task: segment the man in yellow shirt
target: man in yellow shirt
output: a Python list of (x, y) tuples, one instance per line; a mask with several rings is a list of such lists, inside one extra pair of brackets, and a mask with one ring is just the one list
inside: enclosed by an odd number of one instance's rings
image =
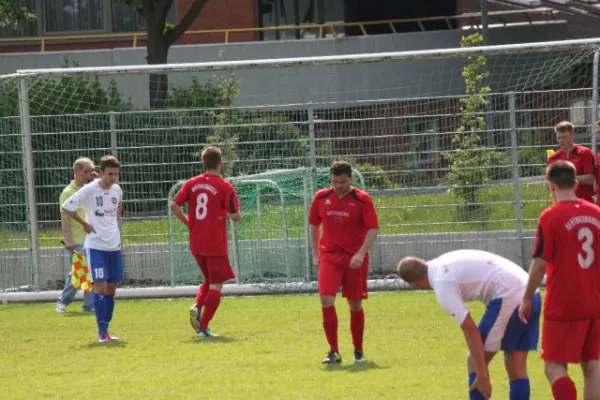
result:
[[(69, 185), (65, 187), (59, 198), (59, 204), (62, 204), (71, 196), (78, 191), (96, 175), (93, 161), (88, 158), (80, 158), (75, 161), (73, 166), (74, 174), (74, 178)], [(64, 236), (65, 247), (71, 254), (70, 260), (72, 259), (73, 251), (84, 253), (84, 243), (86, 234), (82, 226), (70, 217), (66, 211), (60, 208), (61, 224)], [(64, 313), (67, 307), (73, 300), (78, 289), (71, 287), (70, 267), (68, 273), (64, 288), (58, 300), (55, 311), (58, 313)], [(88, 293), (84, 292), (84, 298), (83, 311), (88, 312), (93, 311), (93, 293)], [(76, 211), (85, 220), (85, 214), (82, 208)]]

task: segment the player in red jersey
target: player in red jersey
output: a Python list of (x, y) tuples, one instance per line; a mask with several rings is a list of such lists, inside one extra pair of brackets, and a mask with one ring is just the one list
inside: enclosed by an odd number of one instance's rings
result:
[(552, 154), (547, 161), (548, 166), (557, 161), (564, 160), (572, 162), (576, 169), (578, 186), (574, 190), (578, 198), (593, 202), (595, 174), (595, 162), (593, 152), (588, 148), (574, 143), (575, 134), (574, 125), (566, 120), (556, 125), (555, 129), (556, 137), (560, 149)]
[(528, 283), (519, 312), (520, 318), (526, 323), (531, 305), (530, 300), (547, 273), (542, 340), (542, 358), (545, 362), (545, 372), (555, 399), (573, 400), (577, 398), (575, 385), (568, 375), (567, 368), (568, 363), (580, 363), (584, 374), (584, 399), (600, 399), (600, 207), (578, 198), (575, 193), (576, 173), (574, 165), (567, 161), (558, 161), (547, 167), (547, 178), (557, 204), (543, 211), (539, 218), (536, 242), (530, 267)]
[[(364, 313), (361, 300), (368, 298), (367, 283), (369, 256), (368, 251), (378, 235), (378, 218), (372, 200), (369, 194), (352, 186), (352, 170), (349, 163), (337, 160), (330, 169), (332, 177), (332, 186), (317, 192), (312, 202), (309, 219), (310, 225), (310, 236), (314, 267), (318, 268), (319, 291), (322, 309), (324, 331), (331, 349), (322, 363), (333, 364), (342, 362), (338, 344), (338, 321), (335, 306), (335, 295), (342, 286), (342, 295), (348, 299), (351, 317), (350, 324), (354, 348), (354, 361), (364, 361), (363, 346), (364, 322)], [(323, 233), (319, 240), (321, 224)]]
[[(205, 279), (199, 288), (195, 303), (190, 309), (190, 323), (200, 337), (217, 336), (207, 328), (220, 303), (221, 291), (224, 282), (235, 277), (228, 258), (228, 241), (226, 225), (226, 220), (228, 213), (232, 221), (236, 222), (241, 220), (238, 198), (232, 185), (220, 176), (223, 166), (221, 151), (218, 147), (210, 146), (203, 151), (201, 156), (206, 172), (190, 179), (186, 182), (171, 203), (171, 209), (178, 219), (188, 226), (190, 234), (190, 249), (196, 260)], [(182, 207), (186, 202), (190, 211), (187, 217), (183, 211)]]

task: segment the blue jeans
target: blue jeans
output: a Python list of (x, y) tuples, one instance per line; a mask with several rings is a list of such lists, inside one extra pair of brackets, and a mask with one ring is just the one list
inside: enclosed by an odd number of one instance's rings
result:
[[(71, 276), (70, 271), (66, 279), (65, 285), (61, 294), (59, 297), (58, 302), (66, 306), (71, 304), (78, 290), (71, 286)], [(91, 293), (84, 292), (84, 296), (83, 311), (89, 311), (93, 310), (93, 292)], [(84, 249), (83, 245), (76, 245), (75, 250), (81, 253), (84, 253)], [(70, 254), (70, 259), (72, 259), (72, 251)]]

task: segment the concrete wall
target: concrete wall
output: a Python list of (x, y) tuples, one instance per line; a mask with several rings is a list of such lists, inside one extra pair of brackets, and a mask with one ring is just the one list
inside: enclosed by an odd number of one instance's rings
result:
[[(235, 102), (240, 105), (293, 104), (308, 102), (333, 102), (428, 96), (454, 95), (464, 93), (460, 72), (463, 60), (407, 60), (367, 64), (252, 70), (237, 71), (241, 93)], [(435, 49), (458, 48), (463, 30), (406, 33), (402, 34), (315, 40), (263, 42), (177, 46), (170, 50), (169, 63), (219, 61), (219, 51), (225, 50), (225, 59), (231, 60), (261, 59)], [(65, 59), (83, 66), (145, 65), (146, 50), (142, 48), (108, 50), (3, 54), (0, 59), (0, 74), (9, 74), (19, 69), (52, 68), (63, 66)], [(566, 25), (559, 23), (548, 25), (536, 25), (498, 28), (491, 30), (491, 44), (499, 44), (559, 40), (565, 37)], [(495, 90), (501, 90), (506, 87), (519, 87), (521, 72), (534, 69), (542, 60), (537, 57), (523, 57), (516, 62), (507, 63), (501, 59), (489, 60)], [(120, 76), (116, 78), (121, 91), (139, 107), (148, 106), (147, 76)], [(205, 72), (201, 73), (170, 75), (170, 84), (188, 84), (192, 75), (196, 76), (202, 81), (214, 79), (216, 73)]]
[[(534, 243), (535, 231), (525, 231), (522, 249), (514, 231), (499, 231), (493, 232), (440, 233), (436, 234), (392, 235), (379, 236), (371, 252), (371, 275), (385, 275), (393, 273), (398, 260), (403, 256), (414, 255), (429, 259), (449, 251), (466, 248), (486, 250), (503, 256), (524, 267), (529, 263)], [(175, 274), (178, 283), (196, 283), (200, 278), (199, 272), (189, 252), (187, 244), (176, 246), (171, 253), (167, 244), (155, 244), (151, 245), (130, 245), (125, 248), (124, 261), (127, 279), (144, 280), (148, 283), (159, 281), (170, 282), (171, 273), (170, 266), (171, 258), (175, 267)], [(239, 241), (240, 275), (243, 284), (261, 277), (284, 278), (288, 272), (283, 251), (285, 247), (283, 240), (269, 240), (261, 244), (254, 240)], [(28, 250), (0, 251), (0, 290), (15, 287), (27, 286), (33, 282), (32, 273), (29, 265)], [(65, 251), (61, 248), (47, 248), (42, 250), (42, 280), (45, 288), (54, 289), (64, 278), (70, 269), (70, 261)], [(305, 239), (289, 239), (288, 247), (289, 251), (288, 256), (289, 270), (293, 279), (314, 279), (314, 268), (307, 271)]]

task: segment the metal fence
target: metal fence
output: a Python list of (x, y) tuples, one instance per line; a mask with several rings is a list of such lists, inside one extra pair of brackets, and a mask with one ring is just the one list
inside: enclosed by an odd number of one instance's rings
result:
[[(465, 168), (484, 170), (486, 178), (468, 186), (477, 193), (470, 203), (452, 190), (458, 188), (448, 174), (461, 168), (452, 164), (451, 155), (459, 151), (453, 139), (461, 126), (461, 95), (423, 89), (426, 95), (350, 101), (219, 108), (183, 107), (155, 110), (30, 114), (32, 104), (41, 105), (46, 97), (32, 91), (34, 81), (31, 76), (13, 78), (20, 80), (20, 116), (0, 118), (0, 143), (3, 154), (0, 169), (0, 291), (58, 288), (70, 268), (67, 252), (60, 246), (59, 194), (72, 178), (72, 162), (81, 155), (97, 160), (104, 154), (115, 154), (122, 162), (120, 183), (124, 191), (125, 211), (122, 223), (126, 284), (134, 286), (156, 286), (194, 282), (194, 273), (181, 280), (172, 271), (188, 261), (173, 257), (173, 239), (185, 251), (185, 233), (177, 226), (169, 228), (168, 205), (170, 189), (182, 180), (201, 172), (202, 166), (196, 152), (211, 142), (217, 130), (233, 140), (215, 144), (231, 147), (226, 164), (229, 177), (247, 179), (281, 170), (312, 170), (312, 187), (291, 178), (295, 172), (283, 173), (276, 184), (287, 197), (285, 201), (268, 189), (254, 187), (241, 211), (246, 215), (229, 247), (250, 254), (260, 247), (260, 254), (239, 262), (240, 283), (289, 281), (291, 268), (308, 265), (304, 223), (308, 198), (329, 179), (322, 169), (338, 158), (350, 160), (374, 198), (380, 220), (380, 235), (372, 251), (371, 277), (389, 276), (401, 256), (413, 254), (428, 258), (450, 250), (467, 247), (490, 250), (526, 266), (532, 249), (538, 213), (550, 203), (550, 196), (542, 184), (547, 150), (555, 148), (553, 126), (561, 120), (570, 120), (576, 124), (578, 143), (595, 147), (593, 135), (598, 108), (597, 88), (598, 52), (593, 48), (555, 47), (552, 56), (533, 50), (511, 53), (501, 49), (504, 59), (496, 59), (491, 71), (498, 71), (512, 58), (537, 57), (536, 77), (531, 85), (516, 84), (487, 94), (488, 106), (476, 114), (488, 123), (482, 132), (480, 154), (492, 154), (494, 162)], [(294, 279), (314, 280), (309, 271), (301, 270)], [(457, 51), (449, 57), (466, 61), (469, 54)], [(558, 59), (561, 63), (560, 80), (554, 74)], [(281, 263), (281, 247), (286, 246), (286, 263)], [(286, 215), (285, 236), (281, 233), (282, 215)], [(228, 117), (219, 123), (219, 109)], [(566, 62), (577, 53), (578, 63)], [(451, 75), (461, 74), (458, 68)]]

